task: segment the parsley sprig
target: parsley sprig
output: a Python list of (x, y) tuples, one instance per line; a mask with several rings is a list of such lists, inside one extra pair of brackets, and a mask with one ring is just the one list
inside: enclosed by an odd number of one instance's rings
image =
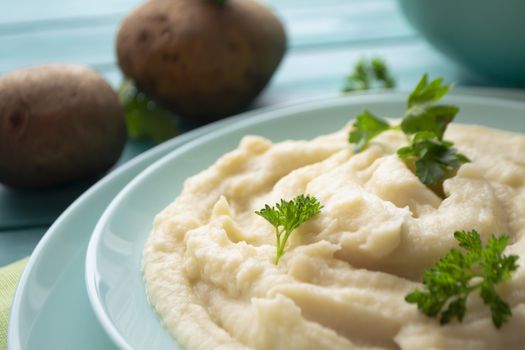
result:
[(122, 83), (119, 89), (119, 99), (124, 110), (129, 139), (150, 140), (159, 143), (167, 140), (183, 132), (185, 128), (177, 116), (161, 106), (148, 96), (139, 90), (132, 81), (125, 79)]
[(425, 73), (408, 98), (407, 108), (403, 116), (401, 124), (397, 126), (391, 126), (386, 119), (374, 115), (366, 110), (361, 114), (357, 116), (349, 135), (349, 142), (354, 145), (353, 150), (358, 153), (363, 150), (373, 138), (385, 131), (395, 129), (401, 129), (409, 139), (410, 145), (397, 150), (398, 155), (408, 163), (414, 165), (416, 174), (422, 183), (428, 186), (434, 186), (440, 184), (446, 177), (451, 175), (464, 163), (470, 161), (466, 156), (460, 153), (453, 147), (453, 143), (443, 139), (444, 134), (449, 123), (452, 122), (459, 110), (457, 106), (436, 103), (451, 89), (451, 85), (443, 85), (443, 79), (439, 78), (429, 82)]
[(454, 248), (431, 268), (425, 271), (423, 277), (424, 290), (415, 289), (404, 298), (409, 303), (417, 304), (418, 309), (429, 317), (440, 317), (440, 324), (447, 324), (455, 318), (461, 322), (466, 312), (466, 304), (468, 296), (478, 289), (484, 304), (490, 308), (493, 322), (496, 327), (500, 328), (512, 314), (509, 304), (502, 299), (496, 291), (495, 286), (500, 283), (509, 280), (512, 272), (518, 268), (517, 262), (518, 256), (514, 255), (504, 256), (503, 252), (510, 238), (506, 235), (497, 237), (493, 235), (483, 247), (479, 234), (474, 230), (469, 232), (459, 231), (454, 233), (455, 238), (464, 252)]
[(276, 247), (277, 251), (275, 259), (276, 266), (284, 252), (287, 241), (292, 232), (303, 223), (319, 213), (323, 206), (319, 202), (315, 197), (308, 195), (300, 195), (289, 201), (281, 199), (280, 203), (276, 203), (272, 208), (267, 204), (259, 211), (254, 212), (268, 221), (275, 228), (276, 236)]
[(342, 89), (342, 92), (346, 93), (356, 91), (368, 90), (372, 88), (375, 82), (383, 88), (387, 89), (395, 87), (395, 80), (391, 75), (385, 62), (380, 57), (375, 57), (368, 61), (365, 59), (360, 59), (356, 64), (352, 73), (347, 76)]

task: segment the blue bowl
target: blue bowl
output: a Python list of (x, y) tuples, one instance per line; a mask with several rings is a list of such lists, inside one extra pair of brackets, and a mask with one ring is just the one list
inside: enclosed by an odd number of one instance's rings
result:
[(525, 86), (525, 0), (398, 0), (402, 11), (412, 26), (424, 36), (434, 47), (469, 71), (476, 73), (494, 82), (518, 86)]

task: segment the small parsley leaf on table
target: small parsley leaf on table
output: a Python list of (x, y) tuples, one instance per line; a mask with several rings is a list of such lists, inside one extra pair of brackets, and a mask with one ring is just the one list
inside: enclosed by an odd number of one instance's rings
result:
[(385, 61), (378, 57), (375, 57), (370, 60), (360, 59), (356, 64), (352, 73), (347, 76), (343, 87), (342, 92), (346, 93), (356, 91), (363, 91), (371, 89), (375, 82), (380, 83), (381, 87), (387, 89), (395, 87), (395, 80), (391, 75)]

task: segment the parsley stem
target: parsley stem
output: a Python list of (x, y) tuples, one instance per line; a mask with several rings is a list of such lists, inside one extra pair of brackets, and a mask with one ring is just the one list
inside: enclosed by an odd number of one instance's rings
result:
[(390, 130), (402, 130), (401, 125), (402, 124), (400, 124), (396, 125), (390, 126)]
[[(467, 294), (477, 289), (483, 285), (483, 283), (481, 282), (477, 283), (473, 285), (472, 285), (466, 289)], [(483, 277), (480, 275), (475, 275), (475, 277)]]
[(281, 243), (281, 239), (282, 231), (280, 231), (277, 227), (276, 230), (276, 245), (277, 251), (274, 263), (277, 265), (282, 254)]
[[(291, 230), (290, 232), (286, 231), (277, 231), (276, 239), (277, 255), (276, 253), (275, 264), (277, 265), (281, 257), (284, 253), (285, 245), (286, 247), (287, 240), (291, 233)], [(284, 232), (284, 236), (281, 241), (281, 237)]]

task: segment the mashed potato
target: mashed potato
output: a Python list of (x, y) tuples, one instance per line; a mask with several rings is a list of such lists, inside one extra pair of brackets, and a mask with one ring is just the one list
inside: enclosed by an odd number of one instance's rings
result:
[[(361, 153), (353, 154), (347, 140), (348, 128), (310, 141), (289, 141), (273, 144), (262, 137), (246, 136), (237, 149), (225, 155), (208, 169), (188, 179), (180, 196), (156, 217), (153, 230), (144, 250), (143, 272), (150, 301), (169, 331), (185, 349), (498, 349), (521, 348), (525, 345), (525, 153), (525, 136), (481, 127), (449, 125), (446, 138), (454, 141), (458, 149), (473, 161), (461, 167), (457, 175), (444, 183), (445, 199), (439, 197), (421, 183), (394, 152), (407, 142), (401, 132), (389, 131), (380, 135)], [(453, 231), (476, 229), (485, 241), (492, 234), (508, 233), (512, 240), (505, 253), (520, 255), (519, 267), (510, 281), (498, 287), (498, 292), (511, 304), (513, 317), (498, 331), (492, 323), (489, 311), (476, 294), (469, 297), (465, 321), (444, 326), (420, 313), (415, 306), (404, 301), (405, 294), (421, 285), (422, 272), (457, 244)], [(278, 265), (273, 264), (276, 251), (274, 227), (253, 212), (282, 199), (291, 199), (300, 194), (312, 194), (325, 206), (320, 213), (297, 229), (290, 237), (286, 251)]]

